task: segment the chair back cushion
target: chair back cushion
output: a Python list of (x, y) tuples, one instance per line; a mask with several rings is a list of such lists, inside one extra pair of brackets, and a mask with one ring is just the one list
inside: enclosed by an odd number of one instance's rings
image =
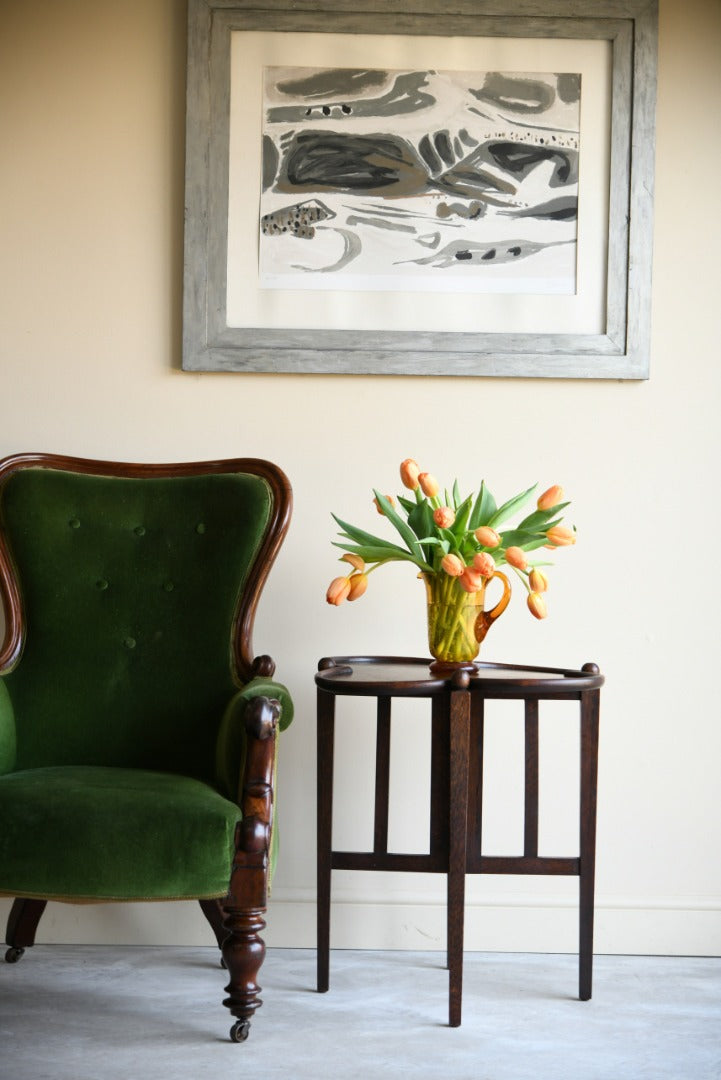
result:
[(240, 597), (259, 552), (272, 508), (272, 492), (262, 475), (226, 472), (206, 475), (98, 475), (47, 467), (25, 467), (9, 475), (0, 492), (0, 520), (19, 581), (24, 623), (22, 658), (5, 678), (15, 716), (18, 769), (67, 764), (161, 769), (209, 779), (214, 775), (214, 750), (217, 731), (227, 700), (241, 682), (234, 665), (233, 634)]

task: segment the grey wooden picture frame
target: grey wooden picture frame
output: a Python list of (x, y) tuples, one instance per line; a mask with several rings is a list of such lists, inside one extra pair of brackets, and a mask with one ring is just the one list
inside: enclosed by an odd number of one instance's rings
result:
[[(186, 184), (182, 366), (188, 371), (644, 379), (649, 376), (658, 0), (452, 0), (441, 6), (437, 0), (262, 0), (189, 0), (186, 136)], [(226, 316), (231, 34), (239, 30), (381, 34), (433, 34), (511, 38), (603, 39), (611, 43), (611, 129), (605, 333), (491, 333), (267, 328), (241, 328), (228, 325)]]

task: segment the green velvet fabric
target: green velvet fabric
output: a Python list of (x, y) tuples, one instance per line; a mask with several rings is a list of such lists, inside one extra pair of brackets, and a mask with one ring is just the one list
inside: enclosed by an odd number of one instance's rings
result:
[(10, 697), (2, 679), (0, 679), (0, 776), (14, 768), (16, 757), (16, 740), (14, 716)]
[(222, 797), (209, 785), (194, 778), (144, 770), (85, 766), (61, 766), (19, 771), (0, 777), (0, 887), (8, 894), (62, 899), (125, 900), (222, 896), (227, 892), (233, 852), (235, 826), (241, 815), (236, 804)]
[(160, 769), (213, 779), (217, 729), (227, 703), (237, 689), (230, 667), (230, 630), (238, 596), (268, 516), (270, 496), (264, 481), (248, 474), (141, 479), (94, 476), (43, 469), (25, 469), (11, 476), (2, 494), (2, 518), (21, 579), (27, 634), (22, 660), (5, 679), (15, 712), (18, 769), (61, 764), (88, 764)]
[(22, 654), (14, 669), (0, 678), (0, 894), (96, 900), (223, 896), (229, 885), (235, 826), (240, 817), (238, 788), (244, 757), (242, 708), (258, 692), (282, 700), (286, 727), (293, 710), (286, 688), (262, 678), (241, 686), (231, 658), (231, 635), (237, 605), (272, 509), (270, 491), (264, 479), (248, 474), (133, 479), (28, 467), (10, 476), (0, 492), (0, 519), (18, 572), (27, 631)]

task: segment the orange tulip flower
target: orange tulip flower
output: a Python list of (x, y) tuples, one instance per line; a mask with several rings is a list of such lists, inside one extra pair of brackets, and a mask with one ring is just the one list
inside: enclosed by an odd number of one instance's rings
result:
[(469, 593), (474, 593), (481, 589), (485, 583), (485, 579), (481, 573), (472, 567), (466, 567), (458, 580), (462, 588)]
[(520, 570), (525, 570), (527, 565), (527, 557), (525, 552), (521, 548), (514, 546), (506, 548), (505, 557), (508, 564)]
[(479, 572), (484, 578), (491, 578), (496, 568), (494, 559), (488, 552), (478, 552), (473, 559), (473, 568)]
[(367, 587), (368, 581), (367, 575), (363, 573), (356, 573), (350, 579), (350, 587), (347, 598), (349, 603), (361, 597), (365, 592)]
[(548, 588), (548, 580), (545, 574), (537, 568), (531, 570), (529, 577), (529, 582), (531, 590), (536, 593), (544, 593)]
[(418, 478), (422, 491), (427, 497), (432, 498), (436, 496), (439, 490), (439, 484), (435, 477), (429, 473), (425, 472), (423, 473), (419, 473)]
[(559, 525), (553, 527), (547, 531), (546, 536), (551, 545), (555, 547), (568, 546), (576, 543), (576, 535), (574, 531), (568, 528)]
[(455, 513), (451, 507), (443, 506), (436, 509), (433, 514), (433, 519), (436, 525), (442, 528), (450, 528), (453, 524), (455, 520)]
[(445, 573), (452, 577), (459, 577), (463, 573), (465, 568), (463, 563), (457, 555), (453, 554), (446, 554), (441, 561), (441, 566)]
[(484, 546), (493, 548), (500, 544), (500, 536), (494, 529), (488, 526), (482, 526), (475, 530), (474, 534), (477, 541)]
[(550, 509), (562, 501), (564, 492), (562, 487), (558, 485), (553, 485), (540, 496), (537, 501), (537, 508), (542, 511)]
[(530, 592), (527, 599), (527, 605), (532, 615), (536, 618), (540, 620), (547, 617), (547, 610), (544, 598), (538, 592)]
[(349, 564), (356, 570), (360, 572), (364, 571), (365, 567), (364, 560), (359, 555), (352, 553), (345, 553), (341, 558)]
[(419, 474), (420, 470), (418, 465), (414, 459), (406, 459), (401, 463), (400, 470), (401, 480), (404, 486), (412, 490), (416, 490), (419, 485)]
[(346, 600), (350, 591), (351, 586), (349, 577), (337, 577), (331, 583), (328, 588), (326, 595), (326, 602), (337, 607)]

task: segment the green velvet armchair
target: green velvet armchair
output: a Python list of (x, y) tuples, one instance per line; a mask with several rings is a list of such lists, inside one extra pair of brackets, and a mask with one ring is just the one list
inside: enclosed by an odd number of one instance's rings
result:
[(225, 1004), (235, 1019), (230, 1038), (243, 1042), (260, 999), (257, 976), (265, 954), (262, 939), (275, 834), (273, 824), (277, 733), (292, 720), (292, 703), (285, 687), (275, 682), (272, 658), (252, 655), (252, 630), (258, 599), (291, 520), (291, 489), (283, 472), (268, 461), (244, 459), (170, 465), (120, 464), (40, 454), (20, 454), (0, 461), (0, 583), (6, 626), (0, 653), (0, 895), (15, 897), (8, 924), (6, 961), (15, 962), (32, 942), (47, 900), (74, 902), (197, 900), (213, 929), (229, 976)]

